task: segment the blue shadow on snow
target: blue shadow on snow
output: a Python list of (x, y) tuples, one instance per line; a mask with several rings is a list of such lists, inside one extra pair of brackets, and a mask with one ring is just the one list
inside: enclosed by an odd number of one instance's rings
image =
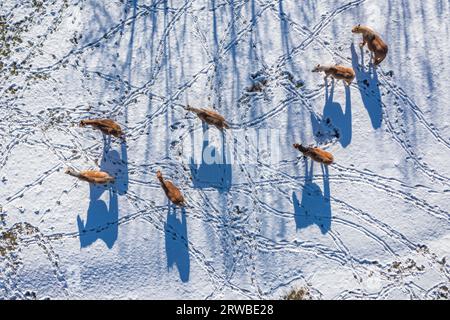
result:
[(382, 101), (377, 72), (375, 67), (370, 61), (368, 70), (365, 70), (364, 57), (364, 49), (361, 49), (361, 63), (359, 63), (358, 58), (354, 44), (352, 43), (351, 47), (352, 57), (352, 65), (356, 75), (357, 84), (361, 95), (362, 100), (371, 120), (372, 125), (374, 129), (380, 129), (382, 122)]
[(193, 158), (190, 159), (190, 169), (193, 180), (194, 188), (200, 189), (207, 188), (214, 188), (226, 192), (231, 188), (232, 180), (232, 165), (226, 163), (226, 151), (225, 134), (222, 132), (222, 152), (218, 151), (216, 147), (209, 144), (209, 137), (205, 125), (203, 128), (203, 134), (202, 159), (200, 165), (196, 164)]
[[(80, 244), (81, 248), (87, 247), (99, 239), (103, 240), (108, 248), (112, 248), (118, 236), (118, 220), (119, 216), (118, 199), (118, 195), (122, 195), (126, 193), (128, 189), (128, 171), (127, 150), (125, 142), (121, 142), (121, 155), (115, 150), (110, 151), (110, 137), (104, 137), (104, 152), (100, 168), (101, 171), (105, 171), (115, 177), (115, 183), (107, 185), (98, 185), (90, 184), (90, 202), (85, 223), (78, 214), (77, 221), (80, 237)], [(109, 196), (109, 206), (105, 201), (100, 199), (101, 195), (107, 191)]]
[(319, 226), (322, 234), (326, 234), (331, 228), (331, 214), (330, 191), (328, 168), (322, 164), (323, 178), (323, 193), (319, 185), (313, 182), (313, 163), (311, 163), (311, 167), (308, 172), (308, 163), (305, 159), (305, 183), (303, 189), (301, 202), (299, 201), (295, 192), (292, 194), (295, 214), (294, 213), (297, 230), (307, 228), (308, 226), (315, 225)]
[(338, 129), (338, 139), (342, 146), (345, 148), (350, 145), (352, 138), (352, 116), (351, 103), (350, 88), (345, 85), (346, 105), (344, 113), (340, 104), (334, 101), (334, 97), (335, 81), (332, 81), (331, 90), (328, 90), (328, 84), (326, 87), (326, 100), (324, 109), (323, 113), (323, 117), (324, 121), (328, 123), (331, 122), (332, 126)]
[(166, 252), (168, 269), (170, 270), (175, 265), (177, 267), (181, 281), (185, 283), (189, 281), (190, 265), (188, 238), (185, 208), (181, 208), (181, 220), (177, 218), (177, 208), (169, 204), (168, 212), (164, 230), (165, 230), (165, 234)]

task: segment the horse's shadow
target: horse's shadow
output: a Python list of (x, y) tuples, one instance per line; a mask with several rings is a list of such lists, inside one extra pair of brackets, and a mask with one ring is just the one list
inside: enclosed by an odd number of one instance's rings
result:
[(294, 213), (297, 230), (306, 228), (312, 225), (318, 225), (323, 235), (325, 234), (331, 229), (331, 215), (330, 192), (329, 175), (327, 166), (322, 165), (323, 179), (323, 192), (319, 185), (313, 182), (313, 162), (309, 170), (307, 160), (305, 160), (305, 183), (303, 189), (301, 202), (299, 201), (295, 192), (292, 193), (294, 208)]
[(181, 208), (181, 220), (177, 216), (177, 208), (169, 204), (167, 219), (164, 226), (165, 234), (167, 265), (168, 269), (170, 269), (175, 265), (177, 267), (181, 281), (184, 282), (189, 282), (190, 264), (188, 238), (185, 208)]
[(380, 129), (382, 122), (382, 102), (380, 89), (380, 85), (376, 68), (373, 63), (369, 63), (368, 69), (366, 70), (364, 59), (364, 49), (361, 47), (361, 62), (359, 62), (354, 43), (351, 45), (352, 59), (352, 65), (356, 75), (357, 84), (361, 95), (362, 100), (371, 120), (372, 125), (374, 129)]
[[(115, 177), (114, 183), (106, 185), (98, 185), (90, 184), (90, 201), (85, 223), (78, 214), (77, 221), (80, 237), (80, 244), (81, 248), (89, 247), (93, 243), (100, 238), (106, 244), (108, 248), (112, 248), (118, 237), (118, 221), (119, 217), (118, 196), (126, 193), (128, 189), (128, 171), (127, 150), (125, 142), (121, 142), (121, 154), (115, 150), (110, 151), (110, 137), (104, 137), (104, 150), (100, 170), (107, 172)], [(106, 192), (108, 192), (109, 201), (108, 206), (101, 196)]]
[(203, 141), (201, 162), (199, 165), (195, 163), (194, 158), (190, 158), (190, 167), (194, 188), (202, 189), (207, 188), (214, 188), (226, 192), (231, 188), (232, 180), (232, 166), (227, 161), (226, 142), (225, 135), (222, 131), (221, 141), (222, 145), (222, 151), (210, 144), (207, 127), (204, 124), (203, 129)]
[(325, 85), (325, 104), (322, 118), (311, 115), (311, 122), (316, 141), (320, 144), (325, 144), (337, 139), (344, 148), (350, 145), (352, 138), (352, 119), (351, 100), (350, 87), (345, 86), (346, 103), (345, 107), (345, 111), (343, 111), (340, 103), (334, 101), (334, 94), (336, 81), (333, 79), (330, 87), (327, 79)]

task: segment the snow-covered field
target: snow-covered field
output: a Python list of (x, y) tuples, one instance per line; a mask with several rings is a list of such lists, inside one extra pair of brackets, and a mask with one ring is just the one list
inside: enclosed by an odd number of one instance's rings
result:
[[(446, 0), (319, 0), (315, 1), (275, 0), (0, 0), (0, 299), (18, 298), (209, 299), (279, 299), (293, 288), (305, 288), (313, 299), (448, 299), (450, 283), (450, 157), (450, 3)], [(370, 53), (358, 47), (361, 37), (350, 32), (357, 23), (372, 25), (389, 45), (388, 58), (375, 70), (369, 65)], [(325, 84), (322, 75), (310, 71), (316, 64), (337, 63), (354, 67), (358, 77), (347, 91), (341, 82)], [(126, 142), (104, 139), (99, 131), (77, 126), (80, 119), (108, 117), (120, 123), (126, 133)], [(231, 127), (222, 138), (217, 129), (203, 127), (201, 121), (183, 108), (187, 105), (214, 108), (228, 119)], [(296, 142), (319, 145), (335, 155), (336, 163), (327, 170), (304, 160), (291, 145)], [(102, 169), (116, 177), (115, 185), (96, 188), (63, 173), (68, 166), (78, 169)], [(171, 208), (154, 175), (158, 169), (181, 188), (189, 206), (184, 210)], [(196, 161), (204, 148), (216, 156), (227, 148), (243, 157), (232, 163), (212, 164)], [(276, 138), (269, 154), (254, 136), (266, 132)], [(277, 161), (269, 161), (270, 155), (278, 156)]]

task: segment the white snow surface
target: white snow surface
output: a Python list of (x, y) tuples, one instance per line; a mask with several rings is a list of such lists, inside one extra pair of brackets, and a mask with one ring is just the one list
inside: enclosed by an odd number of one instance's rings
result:
[[(45, 0), (10, 0), (0, 1), (0, 299), (280, 299), (293, 288), (306, 288), (313, 299), (448, 299), (450, 268), (450, 78), (450, 2), (445, 0), (319, 0), (315, 1), (273, 0)], [(231, 127), (225, 134), (226, 145), (242, 130), (278, 129), (280, 158), (275, 164), (263, 160), (199, 167), (189, 161), (189, 148), (202, 149), (202, 141), (189, 141), (189, 137), (204, 130), (201, 121), (183, 108), (187, 105), (213, 108), (225, 116)], [(359, 23), (373, 27), (389, 45), (389, 55), (378, 69), (369, 66), (370, 52), (359, 48), (361, 37), (350, 32)], [(336, 63), (354, 67), (358, 76), (347, 91), (341, 81), (325, 85), (322, 74), (310, 72), (315, 65)], [(116, 120), (126, 132), (126, 144), (114, 138), (109, 141), (97, 130), (77, 127), (81, 119), (104, 117)], [(96, 188), (63, 173), (68, 166), (81, 170), (102, 168), (117, 177), (113, 186)], [(320, 146), (335, 155), (336, 162), (328, 171), (303, 159), (292, 143)], [(188, 204), (185, 210), (171, 208), (154, 174), (159, 169), (182, 190)], [(260, 154), (259, 146), (252, 140), (241, 142), (238, 152)], [(207, 130), (218, 149), (222, 148), (217, 128)], [(254, 83), (262, 83), (259, 91), (247, 92)]]

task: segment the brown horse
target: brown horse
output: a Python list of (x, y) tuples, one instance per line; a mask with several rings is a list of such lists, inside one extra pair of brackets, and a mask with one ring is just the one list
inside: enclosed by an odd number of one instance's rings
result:
[(118, 138), (123, 138), (123, 132), (121, 128), (117, 123), (112, 120), (108, 119), (89, 119), (87, 120), (81, 120), (79, 124), (80, 127), (91, 126), (101, 131), (106, 135), (112, 135)]
[(323, 66), (319, 64), (311, 71), (314, 72), (324, 72), (326, 76), (325, 75), (325, 79), (326, 79), (330, 76), (337, 80), (342, 80), (347, 84), (345, 85), (350, 86), (350, 85), (356, 76), (354, 70), (352, 68), (338, 65), (330, 66)]
[(106, 172), (91, 170), (87, 170), (78, 172), (71, 168), (66, 168), (65, 173), (75, 177), (81, 180), (96, 184), (108, 184), (106, 183), (114, 182), (115, 179), (107, 173)]
[(219, 130), (228, 129), (229, 129), (229, 127), (225, 120), (225, 118), (214, 110), (202, 108), (201, 109), (190, 107), (189, 104), (186, 108), (186, 110), (193, 112), (203, 121), (218, 128)]
[(388, 53), (388, 46), (381, 38), (379, 34), (375, 32), (371, 27), (358, 25), (353, 28), (352, 31), (353, 33), (362, 34), (363, 38), (363, 42), (359, 43), (361, 48), (367, 44), (370, 51), (374, 53), (374, 59), (373, 61), (374, 65), (379, 65), (386, 57)]
[(308, 157), (317, 162), (322, 163), (326, 165), (330, 165), (334, 163), (334, 158), (332, 154), (319, 148), (315, 147), (305, 147), (300, 144), (296, 144), (292, 145), (298, 150), (303, 153), (304, 156)]
[(158, 170), (156, 176), (157, 174), (157, 179), (160, 181), (161, 185), (167, 197), (170, 201), (176, 205), (183, 207), (185, 206), (185, 200), (180, 190), (174, 185), (172, 181), (164, 179), (161, 172)]

